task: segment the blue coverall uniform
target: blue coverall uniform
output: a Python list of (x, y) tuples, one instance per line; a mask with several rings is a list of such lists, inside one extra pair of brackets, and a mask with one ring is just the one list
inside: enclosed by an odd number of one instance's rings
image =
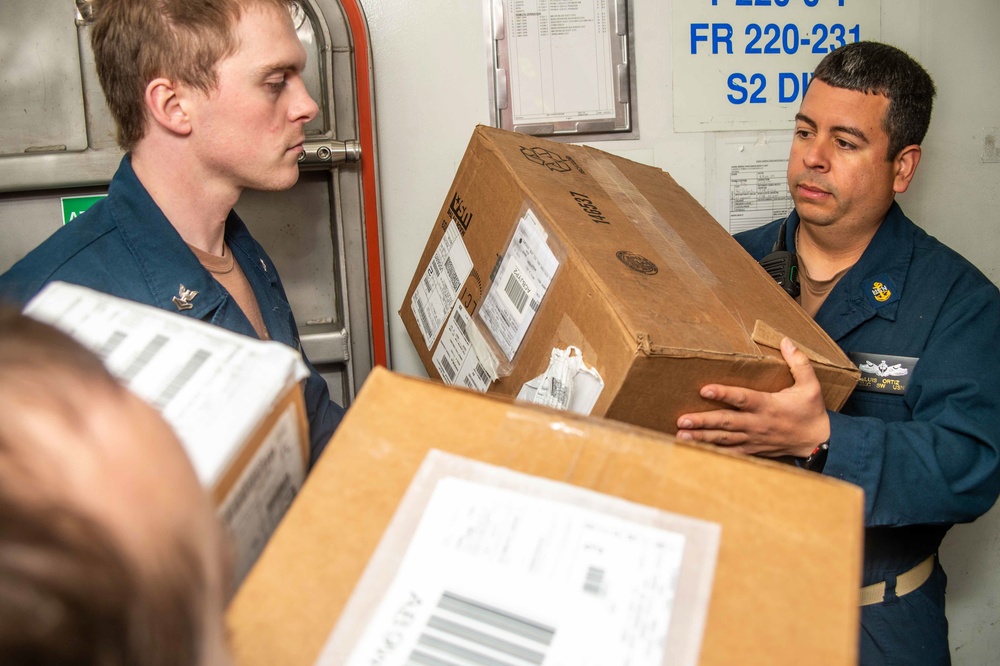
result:
[[(952, 523), (971, 521), (991, 508), (1000, 490), (1000, 296), (995, 285), (965, 259), (914, 225), (895, 202), (862, 256), (834, 287), (814, 319), (849, 354), (864, 354), (868, 364), (887, 357), (908, 357), (913, 372), (889, 382), (890, 392), (870, 392), (860, 383), (840, 413), (830, 412), (831, 442), (823, 473), (856, 484), (865, 490), (865, 549), (863, 586), (886, 580), (887, 591), (883, 603), (862, 607), (861, 658), (863, 664), (950, 664), (944, 601), (946, 579), (939, 563), (924, 586), (901, 598), (894, 594), (894, 579), (935, 552)], [(781, 221), (735, 236), (742, 246), (758, 261), (772, 251)], [(787, 218), (786, 245), (792, 252), (799, 219), (794, 211)]]
[[(194, 307), (181, 313), (251, 337), (257, 337), (251, 324), (230, 294), (204, 268), (137, 179), (127, 154), (110, 184), (108, 196), (47, 239), (0, 277), (0, 302), (24, 304), (50, 281), (65, 281), (177, 313), (173, 298), (177, 296), (181, 285), (199, 294), (189, 302)], [(233, 210), (225, 221), (225, 240), (253, 290), (270, 338), (300, 350), (299, 335), (288, 300), (273, 263)], [(343, 416), (344, 409), (331, 401), (326, 382), (302, 354), (310, 373), (305, 385), (305, 403), (310, 425), (310, 464), (316, 460)]]

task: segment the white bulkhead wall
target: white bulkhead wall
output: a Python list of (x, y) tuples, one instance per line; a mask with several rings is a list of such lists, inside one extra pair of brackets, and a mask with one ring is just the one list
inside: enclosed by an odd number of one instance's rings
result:
[[(386, 282), (393, 369), (416, 375), (426, 375), (398, 316), (405, 292), (475, 124), (490, 124), (487, 73), (488, 66), (482, 0), (362, 0), (369, 24), (374, 54)], [(915, 184), (899, 199), (907, 214), (928, 231), (966, 256), (995, 282), (1000, 281), (1000, 165), (983, 154), (1000, 150), (1000, 41), (995, 38), (1000, 22), (1000, 4), (993, 0), (965, 0), (953, 4), (931, 0), (882, 0), (881, 38), (906, 50), (929, 70), (939, 87), (934, 114)], [(639, 128), (639, 140), (601, 142), (598, 147), (666, 170), (701, 203), (708, 203), (706, 162), (720, 133), (673, 133), (671, 90), (671, 3), (663, 0), (633, 0)], [(1000, 576), (993, 574), (1000, 555), (1000, 509), (972, 524), (952, 529), (941, 555), (950, 579), (948, 603), (953, 654), (956, 665), (1000, 663)]]

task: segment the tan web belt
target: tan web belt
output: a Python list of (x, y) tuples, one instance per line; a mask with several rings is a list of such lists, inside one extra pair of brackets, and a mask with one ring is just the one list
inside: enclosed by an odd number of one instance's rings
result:
[[(935, 556), (931, 555), (911, 569), (896, 577), (895, 595), (901, 597), (917, 589), (927, 581), (934, 568)], [(883, 581), (861, 588), (861, 596), (860, 605), (865, 606), (880, 603), (884, 600), (886, 585)]]

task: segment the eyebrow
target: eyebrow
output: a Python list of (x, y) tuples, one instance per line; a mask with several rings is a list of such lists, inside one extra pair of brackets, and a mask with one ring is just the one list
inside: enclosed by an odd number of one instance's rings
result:
[[(866, 143), (870, 143), (870, 141), (863, 131), (857, 128), (848, 126), (838, 125), (831, 127), (831, 132), (836, 133), (844, 133), (855, 137)], [(804, 122), (814, 129), (818, 127), (817, 123), (806, 115), (798, 112), (795, 117), (796, 121)]]
[(258, 73), (262, 76), (266, 76), (280, 72), (301, 72), (303, 68), (299, 63), (291, 62), (278, 62), (262, 66), (258, 69)]

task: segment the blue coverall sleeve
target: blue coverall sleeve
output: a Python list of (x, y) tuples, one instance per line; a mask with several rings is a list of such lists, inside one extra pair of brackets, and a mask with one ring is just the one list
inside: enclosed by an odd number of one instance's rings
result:
[(303, 354), (304, 359), (310, 372), (305, 385), (305, 405), (310, 422), (310, 468), (315, 464), (319, 456), (323, 451), (343, 417), (346, 409), (331, 400), (327, 384), (319, 373)]

